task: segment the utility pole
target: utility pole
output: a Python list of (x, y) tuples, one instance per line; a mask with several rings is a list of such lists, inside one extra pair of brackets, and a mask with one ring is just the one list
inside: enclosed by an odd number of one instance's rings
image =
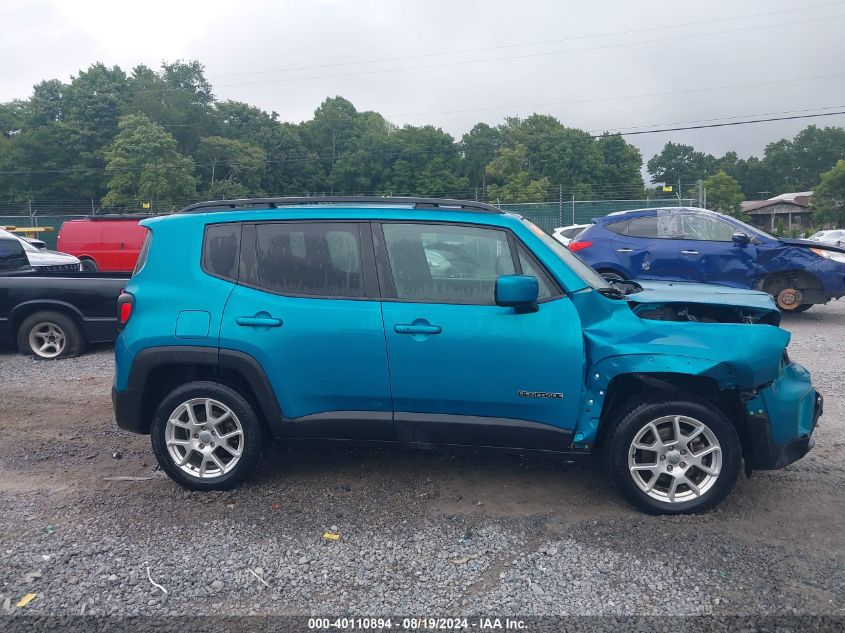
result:
[(31, 202), (31, 198), (27, 198), (27, 206), (30, 226), (34, 226), (33, 223), (33, 215)]
[(698, 207), (702, 209), (703, 197), (703, 182), (700, 178), (698, 184)]
[(678, 177), (678, 186), (677, 195), (679, 203), (680, 206), (682, 198), (682, 193), (680, 177)]
[(572, 210), (572, 222), (573, 226), (576, 222), (575, 217), (575, 194), (572, 194), (571, 200)]
[(479, 199), (478, 194), (478, 186), (475, 186), (475, 200), (477, 203)]

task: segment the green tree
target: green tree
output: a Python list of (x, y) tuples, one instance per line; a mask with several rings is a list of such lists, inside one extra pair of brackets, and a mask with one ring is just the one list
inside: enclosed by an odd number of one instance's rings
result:
[(813, 124), (798, 133), (793, 139), (783, 139), (766, 146), (763, 162), (769, 175), (770, 189), (776, 194), (792, 191), (810, 190), (819, 181), (821, 174), (833, 168), (837, 161), (845, 157), (845, 130), (841, 128), (819, 128)]
[(596, 184), (599, 188), (600, 197), (624, 199), (642, 197), (644, 193), (644, 185), (641, 172), (642, 164), (642, 156), (639, 150), (627, 142), (618, 134), (605, 134), (595, 141), (602, 156), (601, 176)]
[(262, 195), (261, 182), (264, 172), (266, 156), (261, 148), (243, 141), (217, 136), (208, 136), (200, 139), (195, 153), (202, 186), (205, 190), (212, 190), (216, 183), (223, 181), (240, 184), (241, 188), (227, 190), (241, 192), (245, 195)]
[(663, 150), (648, 161), (647, 167), (652, 183), (664, 183), (677, 187), (680, 181), (682, 187), (689, 186), (715, 172), (716, 160), (712, 155), (697, 151), (691, 146), (669, 142), (664, 146)]
[(519, 144), (512, 148), (503, 148), (497, 152), (496, 158), (487, 166), (487, 173), (490, 180), (499, 184), (490, 184), (487, 189), (488, 199), (503, 203), (512, 202), (540, 202), (546, 200), (549, 187), (549, 180), (546, 176), (533, 180), (528, 170), (527, 148)]
[(829, 224), (839, 227), (845, 226), (845, 160), (839, 159), (833, 168), (821, 175), (820, 183), (815, 187), (811, 202), (811, 208), (814, 225), (819, 226)]
[(460, 151), (463, 155), (463, 173), (468, 178), (469, 184), (473, 188), (478, 187), (483, 197), (486, 184), (486, 167), (494, 159), (496, 154), (502, 146), (503, 141), (501, 131), (484, 123), (478, 123), (467, 133), (463, 135), (460, 144)]
[(108, 192), (101, 201), (104, 206), (112, 208), (125, 208), (139, 206), (141, 202), (150, 201), (153, 211), (163, 211), (178, 208), (185, 200), (196, 197), (196, 179), (194, 175), (194, 164), (192, 159), (179, 153), (175, 139), (164, 129), (143, 115), (128, 115), (120, 119), (118, 134), (105, 153), (107, 161), (106, 170), (109, 175)]
[(735, 216), (739, 216), (741, 209), (741, 204), (744, 198), (741, 188), (736, 180), (722, 170), (703, 181), (702, 185), (706, 191), (707, 208), (723, 213)]

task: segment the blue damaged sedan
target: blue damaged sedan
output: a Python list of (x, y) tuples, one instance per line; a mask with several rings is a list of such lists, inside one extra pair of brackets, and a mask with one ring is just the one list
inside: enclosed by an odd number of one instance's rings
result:
[(801, 312), (816, 304), (822, 304), (845, 295), (845, 248), (808, 240), (779, 238), (730, 216), (698, 208), (670, 207), (625, 211), (594, 219), (595, 224), (581, 233), (568, 247), (608, 279), (635, 279), (695, 282), (766, 291), (774, 297), (779, 308), (785, 312)]

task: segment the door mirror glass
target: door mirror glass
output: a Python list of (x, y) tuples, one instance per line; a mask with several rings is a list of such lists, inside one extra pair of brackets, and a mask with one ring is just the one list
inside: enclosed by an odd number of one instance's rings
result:
[(736, 232), (732, 234), (732, 241), (737, 244), (742, 245), (746, 245), (750, 243), (750, 237), (746, 234), (742, 232)]
[(532, 312), (537, 311), (538, 307), (537, 303), (539, 290), (539, 284), (537, 278), (526, 275), (504, 275), (497, 278), (495, 288), (495, 301), (497, 305), (505, 307), (513, 307), (519, 312)]

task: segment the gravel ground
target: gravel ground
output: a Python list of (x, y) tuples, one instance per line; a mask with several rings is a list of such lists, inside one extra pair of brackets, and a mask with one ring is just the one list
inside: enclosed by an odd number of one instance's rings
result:
[[(47, 363), (0, 351), (0, 429), (0, 508), (0, 612), (15, 612), (15, 603), (28, 592), (38, 594), (19, 614), (360, 614), (364, 615), (547, 614), (792, 614), (845, 615), (845, 463), (843, 333), (845, 301), (784, 318), (784, 326), (794, 333), (789, 355), (810, 369), (827, 405), (813, 453), (787, 469), (740, 480), (733, 494), (716, 511), (697, 517), (660, 518), (641, 515), (623, 503), (599, 467), (571, 467), (554, 458), (529, 455), (374, 449), (272, 447), (253, 481), (232, 493), (186, 493), (156, 471), (148, 439), (119, 431), (112, 421), (109, 394), (112, 369), (111, 348), (99, 348), (78, 359)], [(335, 543), (321, 537), (330, 528), (342, 535)], [(141, 481), (114, 481), (112, 477), (142, 477)]]

